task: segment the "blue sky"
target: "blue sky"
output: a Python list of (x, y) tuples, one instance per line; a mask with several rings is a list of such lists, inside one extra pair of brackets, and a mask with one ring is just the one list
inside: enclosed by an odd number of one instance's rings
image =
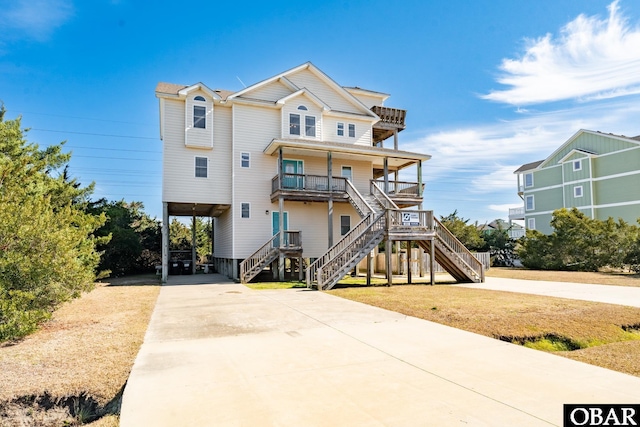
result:
[(161, 218), (161, 143), (159, 139), (158, 103), (153, 90), (159, 81), (186, 84), (201, 82), (214, 89), (238, 90), (310, 60), (343, 86), (357, 86), (391, 94), (385, 105), (407, 109), (407, 129), (400, 134), (401, 148), (433, 155), (424, 168), (426, 190), (424, 207), (444, 216), (456, 210), (465, 218), (481, 222), (507, 217), (508, 208), (520, 205), (513, 171), (522, 164), (543, 159), (581, 128), (631, 136), (640, 135), (640, 2), (585, 0), (515, 2), (511, 0), (383, 1), (348, 1), (190, 2), (110, 0), (0, 0), (0, 97), (11, 119), (21, 115), (30, 140), (44, 146), (66, 140), (66, 148), (73, 153), (69, 170), (84, 184), (96, 181), (95, 199), (142, 201), (148, 214)]

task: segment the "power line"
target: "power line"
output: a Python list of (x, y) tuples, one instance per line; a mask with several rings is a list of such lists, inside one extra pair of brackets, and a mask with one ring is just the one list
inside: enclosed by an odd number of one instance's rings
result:
[(114, 151), (134, 152), (149, 153), (153, 153), (160, 154), (163, 152), (161, 151), (144, 150), (123, 149), (115, 148), (105, 148), (95, 147), (83, 146), (69, 145), (65, 145), (64, 148), (85, 149), (97, 150)]
[(155, 137), (136, 136), (126, 135), (103, 134), (97, 133), (80, 132), (74, 131), (57, 130), (37, 128), (29, 128), (29, 130), (58, 133), (73, 134), (82, 135), (97, 136), (108, 137), (121, 138), (138, 139), (159, 141), (159, 138)]
[(122, 160), (143, 161), (160, 162), (163, 160), (157, 159), (143, 159), (137, 158), (115, 157), (107, 157), (97, 156), (79, 155), (75, 155), (72, 157), (79, 158), (88, 158), (101, 159), (118, 160)]
[(149, 126), (155, 126), (155, 124), (147, 123), (134, 122), (114, 120), (95, 118), (72, 116), (56, 114), (24, 111), (18, 111), (14, 109), (9, 109), (8, 112), (17, 113), (21, 115), (24, 114), (31, 114), (47, 116), (56, 117), (68, 118), (80, 120), (88, 120), (115, 123), (129, 124)]

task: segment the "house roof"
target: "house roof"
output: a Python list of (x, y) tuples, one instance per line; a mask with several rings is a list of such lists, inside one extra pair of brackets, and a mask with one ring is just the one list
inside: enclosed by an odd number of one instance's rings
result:
[(223, 100), (227, 99), (230, 95), (234, 93), (233, 91), (218, 89), (211, 90), (203, 84), (199, 83), (195, 85), (185, 85), (162, 82), (159, 82), (156, 87), (155, 94), (163, 94), (175, 96), (179, 96), (184, 90), (198, 86), (205, 88), (209, 92), (214, 93), (218, 96)]
[(379, 119), (379, 117), (368, 108), (359, 100), (347, 90), (338, 84), (326, 74), (309, 61), (303, 64), (247, 87), (233, 94), (228, 97), (229, 100), (240, 97), (247, 93), (276, 81), (284, 79), (288, 81), (287, 76), (290, 76), (302, 70), (308, 70), (331, 87), (342, 97), (358, 109), (364, 115)]
[(514, 173), (519, 173), (537, 168), (538, 166), (544, 162), (544, 160), (540, 160), (538, 161), (529, 163), (521, 166), (521, 167), (514, 171)]
[(277, 154), (279, 147), (289, 151), (310, 153), (315, 152), (320, 155), (330, 152), (355, 158), (359, 157), (366, 158), (374, 163), (374, 167), (382, 167), (383, 159), (388, 158), (390, 169), (401, 169), (418, 161), (424, 161), (429, 160), (431, 156), (426, 154), (376, 147), (362, 145), (333, 142), (311, 140), (291, 139), (273, 139), (262, 152), (271, 156)]

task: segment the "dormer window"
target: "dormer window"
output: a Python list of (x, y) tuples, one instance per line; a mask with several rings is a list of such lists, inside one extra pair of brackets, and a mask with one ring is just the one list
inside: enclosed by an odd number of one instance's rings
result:
[(301, 105), (297, 107), (298, 110), (307, 111), (308, 111), (308, 108), (306, 107), (307, 106)]
[(298, 114), (290, 114), (289, 134), (292, 135), (300, 135), (300, 115)]
[(206, 102), (206, 99), (204, 97), (200, 96), (196, 96), (194, 99), (195, 101), (199, 101)]

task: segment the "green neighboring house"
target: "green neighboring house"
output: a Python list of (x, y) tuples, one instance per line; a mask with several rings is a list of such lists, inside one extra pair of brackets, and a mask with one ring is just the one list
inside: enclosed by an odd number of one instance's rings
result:
[(580, 130), (544, 160), (526, 164), (517, 169), (518, 193), (525, 205), (521, 208), (510, 209), (509, 220), (524, 220), (527, 229), (535, 229), (547, 234), (553, 232), (550, 223), (553, 211), (562, 208), (577, 208), (590, 218), (605, 220), (610, 217), (635, 224), (640, 215), (640, 136), (629, 137), (586, 130)]

